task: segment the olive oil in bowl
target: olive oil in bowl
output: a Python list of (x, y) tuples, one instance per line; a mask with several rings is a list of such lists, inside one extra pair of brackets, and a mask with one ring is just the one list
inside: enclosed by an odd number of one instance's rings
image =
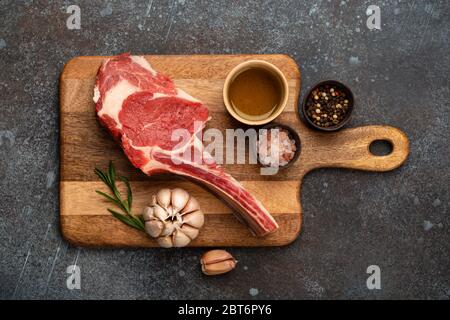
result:
[(265, 124), (275, 119), (284, 109), (287, 103), (288, 97), (288, 86), (287, 81), (283, 73), (275, 66), (267, 61), (259, 60), (250, 60), (237, 65), (228, 75), (225, 81), (223, 92), (224, 103), (229, 113), (237, 120), (248, 125), (260, 125)]
[(271, 115), (281, 102), (282, 92), (282, 88), (279, 79), (269, 71), (261, 68), (250, 68), (237, 75), (230, 85), (229, 92), (229, 96), (231, 104), (237, 114), (242, 117), (249, 120), (261, 120), (265, 119)]

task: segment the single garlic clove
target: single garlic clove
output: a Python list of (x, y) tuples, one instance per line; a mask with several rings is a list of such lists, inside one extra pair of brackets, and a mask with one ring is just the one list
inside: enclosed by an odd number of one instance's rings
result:
[(160, 236), (164, 228), (164, 224), (160, 221), (155, 219), (156, 220), (146, 221), (145, 225), (145, 229), (148, 234), (152, 237), (155, 238)]
[(211, 264), (227, 260), (235, 260), (233, 256), (228, 252), (224, 250), (220, 250), (216, 249), (217, 250), (211, 250), (203, 254), (201, 258), (201, 263), (204, 264)]
[(173, 243), (174, 247), (184, 247), (190, 243), (191, 239), (179, 229), (176, 229), (173, 236)]
[(151, 207), (145, 207), (143, 210), (142, 216), (144, 220), (144, 221), (148, 221), (152, 219), (154, 215), (153, 214), (153, 208)]
[(230, 271), (235, 268), (237, 262), (227, 251), (223, 250), (212, 250), (205, 253), (201, 258), (201, 265), (203, 273), (207, 275), (216, 275), (225, 273)]
[(171, 193), (170, 189), (166, 188), (163, 189), (162, 189), (156, 194), (156, 198), (157, 202), (161, 207), (166, 208), (168, 207), (171, 201)]
[(202, 263), (202, 272), (207, 275), (217, 275), (226, 273), (234, 269), (236, 265), (236, 261), (232, 260), (225, 260), (227, 261), (216, 262), (218, 263), (203, 265)]
[(197, 237), (199, 233), (199, 229), (197, 229), (186, 224), (185, 224), (180, 228), (184, 234), (188, 236), (191, 240), (193, 240)]
[(153, 207), (153, 206), (157, 205), (157, 200), (156, 195), (153, 195), (151, 201), (150, 205)]
[(200, 209), (200, 206), (198, 202), (195, 198), (191, 196), (188, 201), (184, 207), (181, 212), (183, 214), (189, 213), (197, 210)]
[(172, 190), (171, 197), (171, 203), (175, 214), (181, 211), (186, 205), (189, 199), (189, 195), (188, 192), (183, 189), (179, 188), (176, 188)]
[(175, 228), (175, 227), (172, 221), (166, 221), (164, 224), (164, 228), (162, 232), (161, 236), (167, 236), (172, 234)]
[(172, 237), (170, 236), (167, 236), (163, 237), (158, 237), (157, 240), (158, 244), (162, 247), (165, 248), (169, 248), (173, 247)]
[(153, 208), (154, 208), (154, 215), (159, 219), (162, 221), (166, 220), (169, 216), (167, 210), (156, 204)]
[(199, 229), (203, 226), (204, 222), (204, 215), (202, 211), (200, 210), (199, 210), (183, 215), (183, 223), (187, 224), (198, 229)]
[(142, 209), (142, 218), (146, 221), (152, 220), (155, 216), (153, 211), (153, 207), (145, 207), (143, 211)]

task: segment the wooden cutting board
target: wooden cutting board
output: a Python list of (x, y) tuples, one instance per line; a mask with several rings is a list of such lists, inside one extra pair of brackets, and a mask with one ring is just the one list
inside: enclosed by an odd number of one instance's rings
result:
[[(351, 168), (372, 171), (387, 171), (397, 168), (406, 160), (409, 150), (407, 137), (401, 130), (387, 126), (370, 126), (346, 129), (333, 133), (321, 133), (310, 129), (301, 121), (297, 112), (301, 81), (299, 68), (293, 59), (285, 55), (202, 55), (176, 56), (145, 56), (155, 69), (170, 76), (177, 86), (204, 102), (209, 108), (212, 118), (207, 127), (222, 129), (243, 127), (229, 116), (222, 102), (222, 87), (226, 76), (233, 67), (242, 62), (251, 59), (267, 60), (280, 68), (287, 78), (290, 87), (288, 106), (275, 121), (296, 128), (301, 140), (301, 155), (294, 165), (274, 176), (261, 176), (257, 165), (224, 165), (226, 169), (266, 206), (280, 225), (279, 230), (264, 238), (253, 237), (247, 228), (234, 217), (230, 208), (208, 191), (195, 184), (172, 175), (148, 177), (132, 166), (119, 146), (99, 124), (96, 118), (92, 99), (95, 76), (104, 57), (76, 57), (67, 63), (60, 77), (60, 141), (61, 163), (60, 186), (60, 219), (62, 234), (72, 244), (85, 246), (109, 246), (154, 247), (158, 244), (143, 233), (126, 226), (112, 217), (106, 209), (112, 206), (93, 191), (97, 189), (106, 191), (106, 187), (93, 172), (94, 167), (106, 168), (110, 159), (114, 161), (117, 171), (130, 179), (134, 196), (133, 211), (138, 214), (158, 189), (165, 187), (182, 187), (198, 199), (206, 216), (206, 222), (197, 239), (192, 242), (190, 246), (279, 246), (288, 244), (296, 239), (301, 229), (301, 183), (304, 176), (313, 169), (327, 167)], [(388, 140), (393, 146), (393, 152), (386, 156), (375, 156), (370, 153), (369, 146), (374, 140)], [(362, 104), (356, 108), (365, 108)]]

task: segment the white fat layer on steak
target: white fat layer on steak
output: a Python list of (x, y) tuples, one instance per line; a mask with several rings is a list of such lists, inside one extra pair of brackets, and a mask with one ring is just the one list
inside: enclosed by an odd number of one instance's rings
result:
[(130, 95), (134, 93), (139, 91), (140, 88), (135, 86), (131, 84), (126, 80), (123, 79), (117, 83), (114, 87), (107, 91), (103, 99), (102, 107), (98, 113), (98, 116), (102, 116), (107, 115), (116, 121), (116, 128), (122, 129), (122, 125), (119, 120), (119, 114), (122, 108), (123, 101)]
[(177, 89), (177, 95), (170, 95), (163, 93), (155, 93), (153, 97), (153, 99), (168, 97), (175, 97), (189, 101), (196, 103), (201, 103), (201, 101), (196, 99), (188, 94), (184, 91), (180, 89)]
[(94, 95), (93, 100), (96, 104), (97, 103), (100, 97), (100, 92), (97, 85), (96, 85), (94, 89)]
[(142, 56), (131, 56), (132, 61), (136, 63), (147, 70), (150, 71), (153, 76), (156, 76), (157, 74), (157, 73), (151, 66), (147, 60)]

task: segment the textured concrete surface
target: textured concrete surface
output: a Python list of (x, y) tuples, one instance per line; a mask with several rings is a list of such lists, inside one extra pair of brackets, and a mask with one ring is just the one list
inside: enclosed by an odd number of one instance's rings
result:
[[(450, 298), (449, 167), (449, 73), (450, 58), (449, 51), (449, 1), (212, 1), (169, 0), (131, 1), (25, 1), (1, 0), (0, 5), (0, 204), (0, 298), (50, 299), (135, 298), (155, 299), (200, 298), (226, 299), (305, 298), (423, 298), (446, 299)], [(304, 181), (302, 198), (304, 214), (302, 235), (291, 246), (278, 248), (231, 249), (239, 263), (236, 271), (221, 277), (209, 278), (202, 276), (197, 262), (203, 249), (163, 250), (134, 250), (92, 249), (72, 247), (62, 240), (58, 228), (58, 76), (65, 62), (76, 55), (109, 55), (124, 51), (152, 54), (229, 53), (287, 53), (296, 59), (303, 72), (303, 92), (315, 81), (325, 78), (340, 79), (352, 87), (357, 98), (358, 106), (350, 125), (389, 124), (404, 129), (411, 141), (411, 156), (404, 167), (389, 173), (372, 173), (340, 170), (322, 170), (311, 173)], [(382, 31), (370, 30), (366, 27), (366, 8), (371, 4), (380, 5)], [(81, 268), (81, 290), (68, 290), (66, 286), (66, 267), (75, 263)], [(66, 7), (75, 3), (81, 7), (81, 30), (66, 29)], [(381, 290), (368, 290), (366, 285), (368, 265), (378, 265), (381, 269)]]

